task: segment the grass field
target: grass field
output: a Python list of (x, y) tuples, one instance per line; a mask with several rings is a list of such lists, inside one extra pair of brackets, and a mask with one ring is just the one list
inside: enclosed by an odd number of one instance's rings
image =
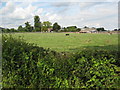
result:
[(61, 52), (67, 51), (69, 52), (73, 52), (84, 49), (100, 49), (113, 50), (117, 50), (118, 48), (118, 34), (114, 34), (110, 35), (106, 34), (88, 34), (72, 33), (68, 33), (70, 34), (69, 36), (65, 36), (65, 33), (16, 33), (11, 35), (19, 37), (20, 36), (28, 42), (36, 44), (41, 47), (48, 48)]

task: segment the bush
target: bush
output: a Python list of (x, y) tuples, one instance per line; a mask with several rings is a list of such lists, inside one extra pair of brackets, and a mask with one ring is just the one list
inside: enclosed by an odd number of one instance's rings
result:
[(49, 51), (42, 48), (43, 47), (38, 47), (28, 43), (24, 42), (23, 39), (14, 39), (13, 37), (4, 35), (2, 39), (3, 43), (3, 64), (2, 62), (3, 68), (2, 67), (3, 71), (3, 87), (11, 88), (16, 87), (28, 87), (32, 84), (37, 87), (37, 85), (39, 81), (38, 82), (39, 74), (37, 68), (37, 63), (38, 59), (39, 59), (45, 56), (47, 51)]
[(15, 38), (11, 36), (5, 35), (3, 35), (3, 44), (3, 59), (2, 63), (3, 75), (3, 88), (94, 88), (100, 87), (105, 88), (120, 88), (119, 86), (120, 82), (118, 82), (120, 79), (116, 73), (115, 72), (116, 63), (118, 60), (116, 55), (114, 52), (102, 51), (96, 50), (98, 51), (82, 51), (74, 54), (58, 53), (54, 51), (48, 50), (50, 49), (45, 49), (41, 47), (36, 46), (33, 44), (26, 43), (22, 38)]

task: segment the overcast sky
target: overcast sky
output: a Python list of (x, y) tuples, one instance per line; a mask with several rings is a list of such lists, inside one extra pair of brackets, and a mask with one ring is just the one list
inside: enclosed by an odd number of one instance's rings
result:
[(2, 2), (0, 2), (0, 25), (1, 27), (10, 28), (15, 28), (19, 26), (19, 25), (23, 25), (24, 27), (24, 23), (28, 21), (32, 26), (34, 22), (34, 17), (35, 15), (39, 15), (42, 22), (44, 21), (48, 21), (53, 22), (51, 23), (57, 22), (62, 26), (64, 27), (74, 25), (81, 28), (85, 26), (94, 27), (103, 27), (106, 29), (110, 29), (118, 28), (118, 0), (65, 0), (67, 1), (61, 0), (31, 0), (31, 2), (28, 2), (28, 0), (22, 0), (18, 2), (17, 0), (2, 0)]

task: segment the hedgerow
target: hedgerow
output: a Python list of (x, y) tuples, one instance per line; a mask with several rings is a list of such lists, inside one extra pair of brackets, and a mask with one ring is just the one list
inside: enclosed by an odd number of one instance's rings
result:
[(120, 79), (117, 73), (115, 73), (116, 69), (115, 68), (119, 65), (118, 60), (119, 62), (119, 58), (117, 56), (118, 52), (116, 51), (111, 52), (105, 51), (96, 50), (90, 51), (89, 50), (83, 51), (78, 52), (74, 54), (71, 54), (59, 53), (55, 51), (51, 51), (50, 49), (45, 49), (41, 47), (39, 47), (33, 44), (30, 44), (25, 41), (21, 38), (15, 38), (11, 36), (5, 35), (3, 35), (2, 42), (3, 49), (2, 53), (3, 57), (2, 64), (2, 70), (3, 78), (2, 82), (3, 88), (120, 88), (119, 86), (120, 82), (119, 81)]

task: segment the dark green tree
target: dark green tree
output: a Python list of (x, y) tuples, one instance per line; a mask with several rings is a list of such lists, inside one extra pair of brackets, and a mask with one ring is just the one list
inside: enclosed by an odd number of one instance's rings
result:
[(20, 25), (18, 28), (18, 32), (24, 32), (26, 30)]
[(32, 32), (33, 28), (29, 23), (30, 22), (26, 22), (25, 25), (25, 31), (30, 32)]
[(39, 16), (35, 15), (37, 16), (34, 16), (34, 27), (35, 31), (40, 31), (41, 33), (41, 24)]
[(3, 28), (2, 31), (4, 33), (9, 33), (10, 31), (11, 30), (7, 28)]
[(77, 31), (77, 27), (75, 26), (69, 26), (68, 28), (67, 26), (67, 31), (70, 32), (76, 32)]
[(17, 32), (17, 30), (13, 28), (12, 29), (11, 27), (10, 32)]
[(89, 28), (86, 26), (84, 26), (84, 28)]
[(58, 23), (55, 22), (53, 25), (53, 31), (59, 32), (57, 31), (61, 29), (61, 28), (60, 24), (59, 26)]
[(106, 31), (103, 27), (102, 28), (98, 28), (95, 30), (100, 31)]
[(77, 28), (76, 32), (77, 30), (77, 32), (81, 31), (81, 28)]

